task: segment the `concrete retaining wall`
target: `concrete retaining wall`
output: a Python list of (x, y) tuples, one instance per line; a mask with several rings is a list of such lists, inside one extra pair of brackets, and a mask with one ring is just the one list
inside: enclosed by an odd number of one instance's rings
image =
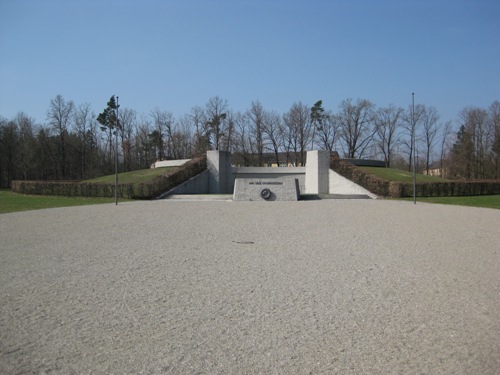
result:
[(210, 151), (207, 154), (207, 170), (166, 193), (162, 197), (172, 194), (233, 194), (236, 179), (276, 179), (284, 177), (298, 179), (299, 194), (329, 194), (344, 195), (361, 194), (376, 198), (374, 194), (340, 175), (329, 168), (329, 151), (308, 151), (306, 167), (231, 167), (231, 156), (230, 152)]
[(172, 194), (186, 195), (197, 194), (208, 194), (208, 181), (209, 173), (207, 169), (201, 173), (178, 186), (172, 189), (161, 196), (160, 199)]
[(305, 179), (306, 171), (306, 167), (241, 167), (237, 168), (232, 168), (232, 186), (234, 191), (234, 181), (237, 179), (274, 178), (289, 177), (297, 179), (299, 183), (299, 190), (302, 195), (306, 192)]
[(209, 172), (208, 179), (208, 194), (232, 194), (234, 189), (234, 179), (232, 179), (231, 170), (231, 153), (226, 151), (207, 151), (207, 168)]
[(336, 172), (330, 169), (329, 172), (329, 193), (337, 195), (367, 195), (373, 199), (377, 199), (377, 196), (361, 186), (357, 184), (342, 176)]
[(167, 167), (173, 167), (180, 166), (186, 163), (192, 159), (180, 159), (178, 160), (172, 160), (158, 161), (152, 164), (151, 167), (152, 168)]
[(233, 201), (297, 201), (300, 195), (299, 191), (298, 180), (292, 177), (273, 178), (242, 178), (236, 179), (233, 197)]
[(329, 194), (329, 177), (330, 151), (317, 151), (308, 151), (307, 155), (306, 172), (305, 176), (306, 180), (305, 192), (308, 194)]

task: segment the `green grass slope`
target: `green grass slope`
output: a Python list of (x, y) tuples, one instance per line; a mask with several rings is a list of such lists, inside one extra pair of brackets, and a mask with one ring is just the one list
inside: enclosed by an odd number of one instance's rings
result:
[[(162, 175), (175, 168), (176, 167), (163, 167), (159, 168), (145, 169), (133, 171), (121, 173), (118, 174), (118, 179), (119, 183), (130, 183), (134, 184), (139, 183), (146, 182), (151, 179), (160, 175)], [(83, 182), (100, 183), (104, 183), (113, 184), (115, 181), (115, 176), (113, 173), (112, 175), (102, 176), (102, 177), (86, 180)]]
[(9, 189), (0, 189), (0, 214), (5, 213), (51, 208), (99, 204), (115, 202), (113, 198), (95, 198), (73, 197), (53, 196), (31, 195), (26, 195), (14, 193)]
[[(366, 171), (373, 175), (377, 176), (381, 178), (389, 181), (404, 182), (413, 182), (413, 173), (408, 171), (401, 170), (392, 168), (368, 167), (360, 167), (361, 169)], [(438, 177), (425, 175), (421, 174), (417, 174), (417, 182), (443, 182), (448, 180)]]
[[(487, 195), (483, 196), (471, 196), (449, 197), (421, 197), (417, 198), (417, 202), (429, 203), (446, 204), (453, 205), (468, 206), (486, 208), (491, 208), (500, 209), (500, 195)], [(403, 200), (413, 200), (413, 198), (406, 198)]]

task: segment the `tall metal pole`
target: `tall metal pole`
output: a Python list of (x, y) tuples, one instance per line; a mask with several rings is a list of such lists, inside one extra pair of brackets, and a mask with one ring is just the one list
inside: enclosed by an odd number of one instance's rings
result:
[(413, 146), (412, 144), (413, 153), (412, 158), (413, 156), (413, 194), (414, 204), (416, 204), (416, 148), (415, 150), (416, 143), (415, 139), (416, 135), (415, 127), (414, 108), (414, 93), (412, 93), (412, 138)]
[(117, 95), (116, 97), (116, 116), (115, 137), (115, 205), (118, 205), (118, 134), (119, 124), (118, 107), (119, 109), (118, 101), (119, 97)]

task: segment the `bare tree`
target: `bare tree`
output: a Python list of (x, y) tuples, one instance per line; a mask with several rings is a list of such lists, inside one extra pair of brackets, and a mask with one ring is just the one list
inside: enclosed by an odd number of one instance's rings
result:
[(484, 109), (476, 107), (471, 107), (463, 110), (460, 115), (462, 124), (463, 124), (466, 130), (472, 136), (473, 151), (473, 160), (471, 160), (472, 166), (472, 174), (473, 178), (485, 178), (485, 159), (487, 151), (487, 130), (488, 112)]
[(1, 171), (0, 182), (2, 182), (3, 186), (10, 187), (11, 181), (19, 177), (16, 163), (17, 155), (17, 151), (19, 143), (19, 131), (15, 121), (7, 121), (6, 119), (0, 118), (0, 173)]
[(19, 112), (13, 121), (17, 129), (17, 143), (14, 161), (15, 161), (16, 169), (21, 173), (21, 177), (26, 180), (31, 177), (34, 168), (36, 168), (37, 156), (35, 152), (35, 144), (36, 140), (34, 135), (36, 130), (35, 120), (27, 115), (23, 112)]
[(120, 120), (120, 126), (119, 133), (121, 142), (121, 146), (123, 154), (123, 159), (124, 171), (130, 171), (132, 167), (133, 143), (134, 129), (136, 126), (136, 112), (131, 109), (126, 108), (121, 110), (119, 114)]
[(255, 145), (257, 156), (257, 165), (262, 167), (263, 163), (264, 137), (263, 138), (264, 130), (264, 120), (265, 112), (262, 105), (259, 101), (253, 101), (250, 108), (245, 115), (248, 117), (250, 126), (250, 131), (255, 141)]
[(437, 126), (437, 122), (439, 119), (439, 115), (437, 109), (434, 107), (427, 107), (424, 112), (422, 118), (422, 137), (424, 141), (425, 146), (426, 160), (426, 168), (427, 174), (429, 174), (430, 164), (430, 160), (438, 129)]
[(39, 130), (36, 136), (37, 147), (36, 148), (36, 153), (38, 156), (37, 160), (38, 178), (45, 179), (57, 179), (57, 170), (58, 166), (57, 155), (57, 144), (54, 144), (54, 137), (50, 135), (50, 130), (42, 126)]
[(210, 129), (213, 140), (214, 149), (217, 150), (221, 149), (222, 143), (221, 141), (224, 135), (224, 133), (227, 129), (226, 128), (227, 123), (226, 121), (228, 107), (227, 100), (221, 98), (217, 96), (209, 99), (208, 103), (206, 105), (206, 117), (208, 129)]
[(417, 132), (420, 126), (421, 119), (425, 111), (425, 106), (419, 104), (415, 106), (415, 110), (410, 106), (408, 110), (403, 117), (403, 127), (404, 135), (402, 143), (408, 158), (408, 170), (411, 171), (412, 170), (415, 148), (416, 148)]
[[(298, 153), (298, 145), (296, 132), (296, 128), (291, 126), (286, 114), (283, 117), (283, 147), (286, 157), (286, 164), (293, 163), (294, 166), (298, 165), (297, 155)], [(293, 157), (291, 156), (293, 152)]]
[(403, 109), (391, 105), (384, 108), (380, 108), (375, 112), (374, 119), (378, 148), (383, 154), (385, 163), (388, 168), (390, 167), (393, 153), (398, 144), (398, 132), (402, 122), (402, 115), (404, 111)]
[(58, 148), (58, 156), (59, 166), (58, 171), (60, 171), (62, 179), (66, 179), (66, 155), (67, 157), (66, 141), (74, 110), (74, 103), (71, 101), (66, 102), (61, 95), (57, 95), (56, 98), (52, 99), (47, 114), (47, 119), (48, 123), (56, 133), (59, 139)]
[(10, 151), (15, 147), (15, 142), (11, 142), (15, 140), (15, 133), (12, 128), (7, 119), (0, 115), (0, 187), (9, 187), (12, 179), (13, 169), (13, 156), (9, 158), (9, 154), (14, 154)]
[(89, 144), (88, 139), (91, 134), (89, 134), (90, 124), (95, 115), (92, 111), (91, 107), (89, 103), (82, 104), (76, 109), (74, 117), (75, 125), (75, 129), (78, 135), (80, 142), (79, 146), (80, 162), (80, 178), (85, 180), (87, 166), (88, 148)]
[(175, 124), (172, 136), (171, 152), (173, 159), (181, 159), (188, 158), (192, 157), (193, 147), (193, 139), (191, 131), (191, 119), (189, 115), (183, 115)]
[(474, 145), (473, 136), (463, 123), (456, 135), (456, 140), (452, 147), (452, 175), (458, 177), (464, 177), (468, 179), (474, 178)]
[(227, 151), (232, 152), (234, 151), (235, 125), (235, 115), (233, 111), (227, 111), (221, 119), (221, 125), (220, 129), (224, 129), (223, 130), (220, 135), (219, 144), (220, 144), (219, 149), (223, 151)]
[(491, 135), (492, 140), (491, 143), (491, 151), (493, 160), (494, 168), (494, 172), (493, 176), (498, 179), (500, 178), (500, 101), (495, 101), (489, 108), (490, 117)]
[(314, 133), (313, 137), (317, 139), (321, 149), (330, 151), (330, 152), (334, 151), (335, 144), (337, 139), (338, 127), (338, 121), (337, 117), (330, 113), (325, 111), (325, 110), (322, 106), (322, 102), (320, 99), (311, 109), (311, 120), (313, 127)]
[(252, 135), (250, 122), (248, 116), (245, 115), (238, 112), (233, 116), (235, 129), (234, 146), (234, 159), (237, 164), (245, 166), (254, 166), (256, 162), (255, 159), (255, 140)]
[(136, 153), (136, 157), (137, 163), (140, 168), (149, 168), (155, 158), (155, 151), (152, 145), (151, 139), (150, 135), (152, 130), (151, 122), (147, 117), (141, 116), (136, 123), (134, 149)]
[(263, 127), (263, 131), (268, 144), (267, 149), (273, 152), (275, 157), (276, 165), (280, 166), (279, 153), (283, 146), (284, 139), (283, 138), (284, 129), (283, 128), (283, 124), (280, 117), (278, 113), (274, 112), (266, 112), (264, 115)]
[(452, 132), (452, 125), (451, 121), (448, 121), (443, 125), (442, 130), (441, 138), (440, 151), (440, 177), (444, 177), (445, 175), (444, 164), (445, 158), (447, 151), (449, 148), (449, 138)]
[(173, 114), (169, 112), (163, 111), (156, 107), (151, 113), (151, 117), (153, 118), (154, 130), (150, 134), (151, 140), (153, 144), (157, 150), (157, 155), (158, 160), (164, 160), (166, 156), (167, 158), (171, 158), (170, 150), (172, 141), (172, 128), (174, 120), (173, 118)]
[(349, 158), (362, 158), (369, 147), (375, 133), (373, 122), (373, 117), (374, 105), (369, 101), (365, 99), (358, 99), (356, 103), (352, 103), (352, 99), (347, 99), (342, 102), (340, 106), (340, 111), (338, 115), (340, 131), (340, 135), (344, 142), (345, 150), (345, 156)]
[(190, 115), (190, 119), (193, 129), (194, 127), (193, 152), (195, 156), (204, 155), (209, 148), (210, 139), (210, 130), (208, 127), (208, 123), (204, 109), (198, 106), (192, 108)]
[(310, 110), (308, 106), (300, 102), (293, 104), (289, 111), (283, 116), (283, 119), (287, 128), (285, 132), (288, 144), (295, 153), (295, 161), (296, 165), (305, 165), (305, 154), (307, 146), (312, 137), (312, 124), (310, 120)]

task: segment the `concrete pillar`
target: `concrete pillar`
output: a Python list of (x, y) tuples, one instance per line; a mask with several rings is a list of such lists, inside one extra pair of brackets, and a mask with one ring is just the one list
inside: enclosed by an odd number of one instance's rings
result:
[(329, 177), (330, 155), (330, 151), (317, 150), (315, 151), (308, 151), (307, 154), (306, 167), (305, 186), (306, 194), (329, 194)]
[(231, 190), (232, 183), (231, 178), (232, 178), (231, 169), (231, 153), (226, 151), (207, 151), (207, 168), (209, 172), (208, 191), (209, 194), (229, 194), (233, 193)]

